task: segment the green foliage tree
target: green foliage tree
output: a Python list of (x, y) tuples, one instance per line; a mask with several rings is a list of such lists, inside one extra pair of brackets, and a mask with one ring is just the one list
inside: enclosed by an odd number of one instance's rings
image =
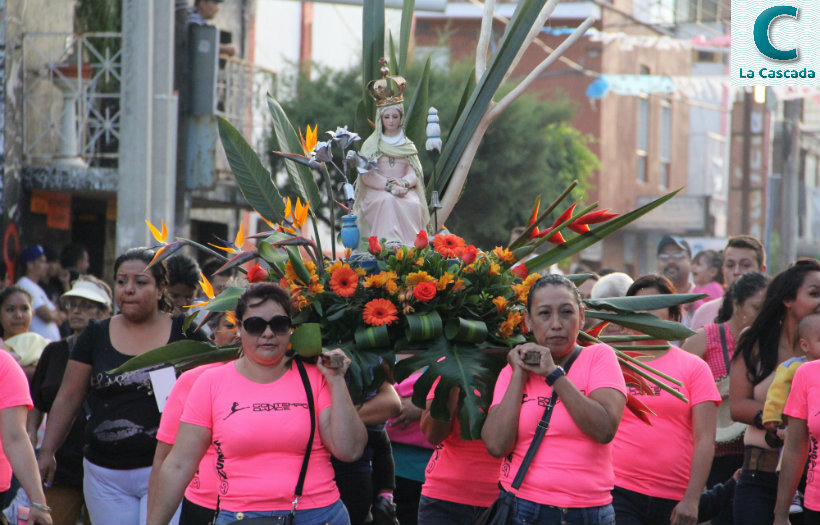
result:
[[(472, 165), (469, 182), (454, 212), (447, 221), (447, 227), (470, 242), (487, 248), (507, 243), (512, 227), (525, 225), (536, 196), (540, 193), (544, 202), (551, 202), (574, 180), (581, 181), (574, 197), (583, 198), (586, 179), (598, 165), (598, 160), (587, 146), (590, 139), (568, 124), (576, 110), (565, 97), (559, 96), (545, 102), (530, 96), (522, 96), (489, 127)], [(318, 125), (319, 140), (325, 140), (324, 132), (346, 124), (353, 124), (360, 95), (360, 68), (336, 71), (318, 65), (311, 80), (303, 75), (292, 75), (281, 92), (294, 93), (280, 102), (293, 123), (303, 131), (307, 125)], [(446, 69), (432, 69), (430, 79), (430, 104), (438, 109), (443, 131), (445, 136), (453, 122), (471, 65), (461, 61)], [(407, 69), (408, 84), (413, 87), (422, 73), (423, 62), (417, 60)], [(433, 158), (425, 151), (420, 154), (428, 184), (433, 171)], [(321, 211), (328, 203), (314, 207), (323, 217), (328, 214)], [(271, 159), (274, 165), (282, 160)], [(406, 100), (413, 95), (406, 92)], [(333, 195), (340, 195), (338, 187)], [(416, 144), (422, 150), (424, 144)]]

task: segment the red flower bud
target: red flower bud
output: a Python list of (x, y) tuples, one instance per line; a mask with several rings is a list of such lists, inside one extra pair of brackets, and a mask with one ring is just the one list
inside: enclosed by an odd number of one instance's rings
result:
[(415, 240), (414, 245), (416, 249), (421, 250), (425, 248), (429, 245), (428, 235), (426, 230), (420, 230)]
[(262, 265), (258, 263), (251, 267), (248, 273), (248, 282), (251, 283), (263, 282), (267, 280), (268, 275), (268, 271), (260, 266)]
[(422, 282), (417, 284), (413, 290), (413, 294), (416, 299), (422, 302), (426, 302), (434, 298), (436, 294), (436, 282)]
[(461, 257), (462, 261), (466, 264), (472, 264), (476, 259), (478, 252), (477, 248), (473, 245), (468, 245), (463, 251)]
[(369, 247), (369, 252), (374, 255), (381, 253), (382, 247), (379, 242), (378, 238), (374, 236), (368, 237)]
[(525, 278), (529, 275), (529, 271), (524, 263), (520, 263), (511, 268), (511, 272), (522, 279), (527, 279)]

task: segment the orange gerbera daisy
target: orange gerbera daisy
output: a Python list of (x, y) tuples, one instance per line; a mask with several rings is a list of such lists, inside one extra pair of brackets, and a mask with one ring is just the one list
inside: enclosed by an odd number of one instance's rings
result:
[(375, 326), (388, 325), (398, 320), (397, 309), (395, 305), (390, 301), (386, 299), (373, 299), (364, 306), (363, 315), (363, 319), (365, 323), (371, 326)]
[(353, 296), (358, 286), (358, 276), (356, 272), (348, 266), (344, 265), (332, 274), (330, 280), (330, 287), (333, 292), (342, 297), (349, 297)]
[(455, 258), (460, 256), (466, 244), (464, 239), (453, 234), (441, 234), (434, 237), (434, 249), (443, 256), (449, 258)]

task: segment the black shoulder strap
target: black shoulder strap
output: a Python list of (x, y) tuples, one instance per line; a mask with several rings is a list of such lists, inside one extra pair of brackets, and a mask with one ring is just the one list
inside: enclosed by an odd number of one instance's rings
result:
[[(539, 422), (534, 436), (522, 462), (510, 487), (516, 490), (520, 488), (529, 466), (541, 443), (548, 429), (553, 409), (557, 401), (557, 394), (554, 388), (550, 400)], [(572, 354), (563, 367), (567, 374), (571, 366), (581, 352), (581, 346), (576, 346)]]
[(292, 512), (295, 511), (298, 501), (302, 494), (304, 484), (315, 435), (316, 418), (313, 394), (312, 388), (303, 363), (298, 359), (293, 359), (298, 369), (306, 392), (310, 418), (310, 432), (307, 446), (299, 476), (295, 489), (295, 498), (293, 505)]
[(725, 323), (719, 323), (718, 326), (721, 342), (722, 349), (725, 365), (726, 371), (727, 376), (730, 368), (730, 361), (728, 353), (728, 346), (726, 338), (725, 327)]

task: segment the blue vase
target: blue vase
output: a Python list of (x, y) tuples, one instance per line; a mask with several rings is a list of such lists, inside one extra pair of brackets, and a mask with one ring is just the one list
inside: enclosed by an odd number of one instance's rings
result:
[(360, 233), (357, 224), (356, 225), (357, 216), (350, 214), (341, 217), (342, 222), (341, 237), (341, 241), (344, 247), (353, 250), (357, 248), (360, 240)]

